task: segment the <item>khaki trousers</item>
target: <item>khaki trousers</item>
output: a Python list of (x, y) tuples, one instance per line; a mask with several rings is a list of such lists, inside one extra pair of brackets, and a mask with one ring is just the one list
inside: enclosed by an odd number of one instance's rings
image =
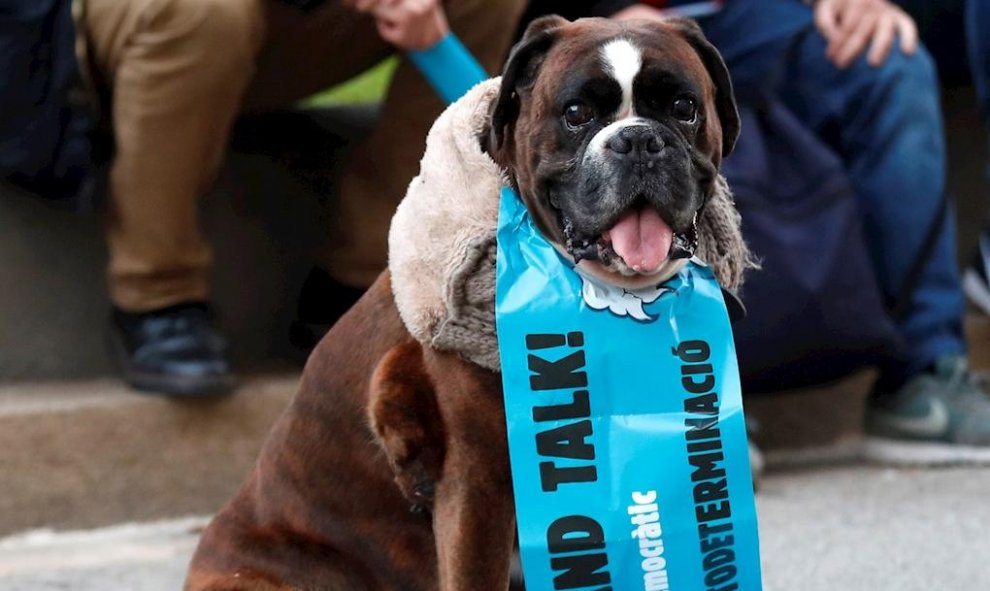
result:
[[(141, 312), (186, 301), (208, 299), (211, 252), (198, 223), (198, 202), (218, 175), (232, 122), (241, 110), (261, 110), (288, 106), (299, 99), (356, 75), (395, 52), (377, 36), (373, 21), (332, 1), (312, 13), (303, 13), (269, 0), (85, 0), (83, 20), (92, 69), (108, 97), (116, 148), (111, 170), (111, 205), (107, 228), (110, 254), (109, 281), (112, 301), (122, 309)], [(391, 215), (417, 169), (427, 131), (443, 106), (408, 60), (403, 60), (393, 79), (377, 127), (355, 155), (343, 177), (324, 260), (332, 274), (344, 284), (368, 286), (387, 263), (386, 236)], [(445, 6), (452, 29), (490, 72), (498, 71), (526, 0), (449, 0)]]

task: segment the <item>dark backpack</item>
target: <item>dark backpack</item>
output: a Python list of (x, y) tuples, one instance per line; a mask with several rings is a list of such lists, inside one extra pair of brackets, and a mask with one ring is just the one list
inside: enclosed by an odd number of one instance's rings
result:
[(743, 386), (747, 392), (769, 392), (833, 381), (865, 366), (897, 366), (902, 360), (902, 345), (876, 279), (862, 233), (860, 209), (842, 162), (783, 106), (771, 101), (756, 109), (742, 110), (743, 133), (733, 154), (722, 166), (743, 217), (744, 238), (762, 262), (762, 270), (749, 273), (742, 295), (749, 315), (734, 327)]
[(80, 73), (75, 53), (75, 37), (71, 0), (0, 0), (0, 178), (57, 204), (74, 209), (85, 208), (93, 195), (94, 163), (90, 134), (94, 119), (80, 91)]

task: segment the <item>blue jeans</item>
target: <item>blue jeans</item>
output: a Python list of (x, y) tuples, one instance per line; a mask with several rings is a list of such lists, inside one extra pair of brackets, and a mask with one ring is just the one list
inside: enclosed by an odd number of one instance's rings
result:
[(965, 17), (967, 45), (973, 81), (976, 88), (980, 107), (985, 123), (990, 124), (990, 27), (990, 4), (985, 0), (967, 0)]
[[(942, 50), (945, 55), (944, 59), (958, 59), (953, 50), (955, 45), (946, 39), (953, 35), (959, 36), (960, 32), (953, 27), (946, 27), (944, 23), (946, 14), (952, 19), (949, 24), (955, 24), (955, 18), (959, 10), (964, 14), (960, 22), (964, 24), (965, 42), (971, 77), (976, 90), (979, 108), (986, 125), (990, 126), (990, 3), (986, 0), (895, 0), (900, 5), (917, 19), (924, 37), (932, 36), (932, 43), (941, 43), (950, 45)], [(940, 67), (951, 67), (956, 64), (947, 64), (940, 61)]]
[[(813, 27), (812, 9), (795, 0), (729, 0), (724, 11), (701, 22), (706, 33), (726, 59), (741, 101), (755, 100), (769, 92), (775, 93), (794, 113), (844, 160), (863, 212), (866, 238), (878, 280), (887, 301), (898, 301), (931, 226), (938, 217), (946, 188), (946, 153), (937, 79), (931, 58), (922, 48), (910, 58), (895, 50), (882, 67), (872, 68), (862, 58), (843, 71), (836, 68), (825, 58), (826, 41)], [(962, 331), (963, 301), (957, 266), (954, 212), (949, 211), (936, 244), (910, 298), (907, 313), (898, 326), (908, 351), (908, 376), (929, 367), (939, 356), (966, 352)]]

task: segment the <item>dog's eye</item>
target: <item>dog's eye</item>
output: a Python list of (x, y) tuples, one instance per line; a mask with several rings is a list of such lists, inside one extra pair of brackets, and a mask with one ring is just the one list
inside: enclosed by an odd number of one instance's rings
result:
[(673, 116), (679, 120), (686, 122), (693, 122), (697, 115), (697, 103), (693, 98), (683, 97), (675, 100), (672, 106), (671, 112)]
[(585, 103), (579, 102), (575, 102), (566, 107), (564, 113), (564, 118), (567, 124), (571, 127), (580, 127), (589, 123), (593, 120), (594, 116), (593, 109)]

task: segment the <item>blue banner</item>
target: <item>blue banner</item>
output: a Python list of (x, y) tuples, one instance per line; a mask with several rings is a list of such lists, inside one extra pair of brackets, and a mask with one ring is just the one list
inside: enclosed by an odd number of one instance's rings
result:
[(676, 591), (756, 591), (762, 588), (755, 508), (738, 372), (730, 325), (721, 292), (710, 269), (696, 261), (658, 288), (630, 292), (584, 278), (542, 237), (515, 192), (503, 189), (498, 230), (496, 309), (509, 445), (522, 562), (527, 589), (535, 591), (566, 589)]

